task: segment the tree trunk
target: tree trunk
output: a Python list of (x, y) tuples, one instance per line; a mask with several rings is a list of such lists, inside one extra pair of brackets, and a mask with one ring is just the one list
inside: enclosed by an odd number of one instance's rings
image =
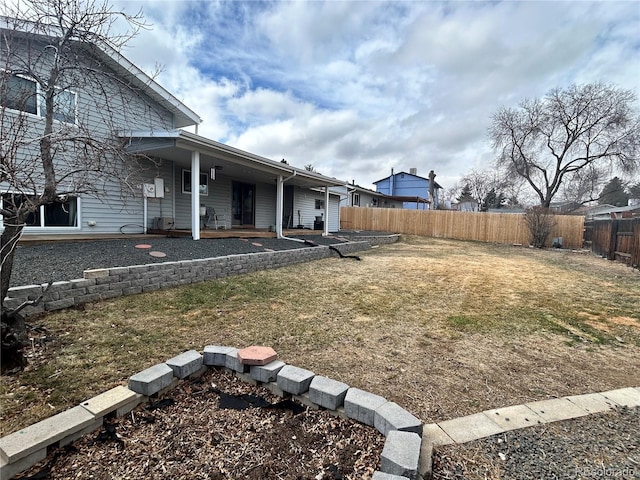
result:
[(5, 217), (4, 229), (0, 237), (0, 312), (1, 327), (0, 340), (1, 345), (0, 354), (1, 370), (4, 372), (18, 368), (23, 368), (27, 363), (21, 351), (27, 340), (26, 326), (23, 317), (18, 313), (8, 312), (3, 304), (8, 292), (16, 245), (23, 229), (22, 225), (15, 226), (16, 222), (9, 218)]

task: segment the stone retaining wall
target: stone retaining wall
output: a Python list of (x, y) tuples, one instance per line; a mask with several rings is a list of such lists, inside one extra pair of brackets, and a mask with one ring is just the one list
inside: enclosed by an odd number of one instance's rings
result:
[[(54, 282), (38, 305), (26, 307), (21, 313), (26, 316), (67, 308), (101, 300), (146, 292), (267, 269), (281, 267), (326, 258), (337, 254), (326, 245), (306, 248), (269, 252), (262, 252), (201, 259), (91, 270), (84, 271), (84, 278), (65, 281)], [(4, 304), (5, 308), (14, 309), (26, 301), (38, 298), (46, 285), (30, 285), (10, 288)], [(366, 250), (375, 244), (395, 243), (398, 239), (398, 234), (389, 236), (367, 237), (367, 241), (355, 241), (333, 245), (343, 254)]]

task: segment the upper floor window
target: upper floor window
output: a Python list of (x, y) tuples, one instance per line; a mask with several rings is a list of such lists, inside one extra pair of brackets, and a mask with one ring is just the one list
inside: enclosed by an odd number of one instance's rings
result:
[[(44, 95), (36, 81), (20, 75), (4, 73), (0, 90), (0, 104), (10, 109), (24, 112), (44, 117), (46, 112)], [(75, 123), (76, 115), (76, 93), (66, 90), (56, 89), (53, 118), (58, 121), (68, 123)]]

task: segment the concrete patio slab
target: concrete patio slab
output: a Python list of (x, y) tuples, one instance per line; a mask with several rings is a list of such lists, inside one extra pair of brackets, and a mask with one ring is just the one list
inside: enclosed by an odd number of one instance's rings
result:
[(615, 402), (620, 406), (635, 407), (640, 406), (640, 394), (635, 387), (631, 387), (603, 392), (602, 391), (602, 395), (606, 398)]
[(576, 405), (566, 398), (558, 398), (554, 399), (545, 400), (524, 404), (541, 417), (545, 423), (576, 418), (588, 415), (588, 412)]
[(505, 431), (527, 427), (546, 422), (533, 411), (525, 405), (517, 405), (513, 406), (488, 410), (483, 413), (493, 422), (497, 424)]
[(492, 421), (483, 413), (478, 413), (467, 416), (445, 421), (437, 423), (443, 431), (457, 443), (464, 443), (496, 434), (503, 433), (504, 429)]
[(617, 406), (616, 402), (609, 400), (599, 393), (594, 393), (592, 394), (578, 395), (565, 397), (570, 401), (590, 414), (604, 412), (609, 410)]

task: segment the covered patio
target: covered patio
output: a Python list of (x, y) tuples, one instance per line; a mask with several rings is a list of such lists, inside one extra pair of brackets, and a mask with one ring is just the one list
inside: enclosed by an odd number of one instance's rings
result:
[[(302, 214), (307, 220), (315, 215), (314, 227), (321, 227), (322, 235), (328, 235), (331, 223), (339, 228), (339, 205), (334, 201), (330, 202), (330, 187), (344, 186), (346, 182), (250, 153), (183, 130), (157, 132), (131, 132), (123, 137), (128, 143), (129, 152), (165, 162), (165, 178), (172, 174), (173, 180), (167, 179), (161, 183), (163, 196), (168, 181), (173, 187), (166, 190), (172, 195), (171, 215), (176, 218), (171, 228), (161, 229), (147, 229), (152, 232), (168, 230), (170, 234), (190, 236), (195, 240), (206, 238), (273, 236), (280, 238), (292, 233), (291, 226), (299, 226)], [(218, 213), (224, 230), (211, 230), (204, 228), (201, 208), (210, 207)], [(315, 197), (315, 206), (300, 206), (302, 197), (309, 202)], [(147, 218), (147, 199), (145, 196), (145, 228), (150, 224)], [(303, 228), (295, 228), (303, 234), (308, 231), (308, 220)], [(297, 210), (298, 224), (293, 221)], [(176, 170), (180, 178), (176, 180)], [(330, 209), (335, 204), (338, 208)]]

